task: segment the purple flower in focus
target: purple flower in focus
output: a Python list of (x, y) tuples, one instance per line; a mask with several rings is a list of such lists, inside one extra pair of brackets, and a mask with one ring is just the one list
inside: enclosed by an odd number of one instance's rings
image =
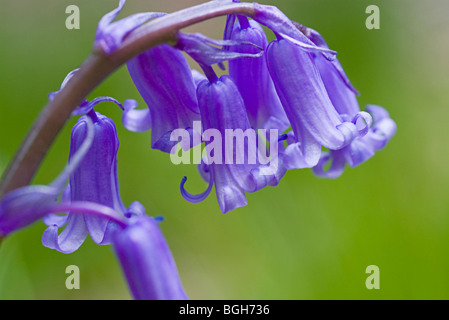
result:
[[(114, 122), (105, 116), (90, 111), (89, 116), (94, 120), (94, 137), (91, 146), (81, 162), (70, 176), (70, 183), (63, 195), (62, 203), (79, 202), (92, 202), (106, 206), (124, 215), (125, 209), (119, 194), (117, 171), (117, 155), (119, 143)], [(51, 215), (44, 217), (44, 221), (48, 226), (42, 238), (43, 244), (47, 247), (66, 253), (74, 252), (82, 245), (88, 233), (96, 244), (111, 244), (110, 235), (116, 225), (107, 219), (77, 214), (73, 215), (69, 213), (65, 216)], [(69, 163), (82, 145), (87, 133), (87, 120), (88, 115), (80, 118), (72, 130)], [(58, 229), (65, 225), (64, 229), (58, 236)]]
[[(248, 140), (239, 146), (233, 141), (215, 141), (216, 137), (205, 137), (207, 154), (209, 158), (204, 160), (208, 163), (204, 163), (199, 166), (202, 177), (209, 182), (209, 187), (203, 194), (194, 196), (184, 190), (185, 177), (181, 185), (181, 193), (188, 201), (197, 202), (204, 200), (210, 192), (212, 185), (215, 185), (216, 195), (221, 211), (225, 213), (247, 204), (245, 192), (254, 192), (268, 185), (276, 186), (285, 172), (280, 164), (272, 171), (264, 172), (268, 166), (260, 163), (258, 158), (253, 164), (248, 161), (249, 155), (257, 153), (259, 148), (256, 138), (255, 131), (251, 129), (242, 97), (232, 79), (227, 75), (217, 78), (210, 68), (208, 72), (209, 79), (203, 80), (198, 86), (197, 93), (204, 130), (215, 129), (219, 137), (226, 137), (226, 131), (233, 130), (240, 130), (240, 132), (248, 133)], [(240, 162), (235, 159), (242, 154), (248, 155), (246, 161)]]
[[(277, 129), (282, 132), (289, 128), (290, 125), (283, 109), (267, 67), (265, 56), (257, 58), (242, 58), (234, 59), (229, 61), (229, 74), (233, 79), (241, 94), (244, 101), (250, 123), (253, 128)], [(234, 19), (227, 20), (231, 25), (226, 28), (232, 28), (232, 32), (230, 38), (237, 41), (245, 41), (253, 43), (265, 50), (268, 45), (267, 38), (261, 26), (254, 20), (248, 21), (248, 17), (238, 16), (238, 22), (232, 23)], [(256, 53), (257, 49), (246, 45), (241, 45), (232, 49), (236, 51), (244, 53)]]
[(163, 44), (149, 50), (128, 61), (127, 65), (130, 74), (136, 86), (149, 108), (149, 114), (147, 121), (146, 128), (152, 128), (152, 148), (158, 149), (165, 152), (170, 152), (177, 142), (170, 141), (170, 135), (173, 130), (180, 128), (187, 129), (191, 129), (193, 122), (200, 119), (194, 81), (187, 60), (180, 50), (173, 48), (169, 45)]
[[(148, 107), (138, 110), (136, 100), (125, 100), (123, 104), (111, 97), (98, 97), (91, 101), (84, 99), (72, 115), (84, 115), (72, 129), (69, 163), (55, 181), (48, 185), (27, 186), (8, 193), (0, 200), (0, 238), (41, 219), (48, 225), (41, 240), (45, 246), (67, 254), (76, 251), (89, 235), (95, 243), (101, 245), (112, 244), (134, 298), (139, 299), (187, 299), (174, 259), (159, 226), (159, 220), (146, 215), (144, 207), (136, 200), (126, 209), (120, 197), (117, 172), (117, 155), (119, 144), (115, 125), (112, 120), (93, 110), (99, 102), (113, 102), (123, 110), (122, 123), (128, 130), (138, 132), (152, 129), (152, 148), (171, 153), (180, 141), (171, 139), (176, 130), (189, 133), (186, 141), (182, 138), (181, 147), (186, 150), (204, 141), (206, 155), (198, 166), (199, 173), (208, 184), (207, 190), (195, 196), (185, 191), (186, 176), (180, 186), (182, 197), (192, 202), (204, 201), (214, 186), (220, 210), (225, 213), (247, 204), (246, 192), (255, 192), (267, 186), (276, 186), (288, 168), (312, 168), (315, 175), (331, 178), (341, 176), (346, 164), (354, 167), (367, 160), (386, 145), (396, 131), (396, 125), (384, 108), (369, 104), (364, 112), (360, 110), (354, 89), (338, 60), (319, 33), (290, 20), (278, 8), (254, 3), (253, 21), (244, 16), (228, 16), (223, 40), (213, 40), (199, 33), (191, 34), (176, 32), (176, 43), (159, 45), (127, 61), (128, 72)], [(127, 0), (121, 0), (117, 8), (103, 16), (98, 25), (94, 46), (107, 56), (119, 48), (130, 33), (148, 20), (166, 15), (158, 12), (138, 13), (114, 22)], [(217, 64), (224, 71), (224, 61), (229, 61), (229, 75), (217, 76), (211, 65)], [(184, 54), (188, 54), (200, 65), (205, 75), (191, 69)], [(261, 25), (273, 31), (277, 39), (269, 44)], [(216, 1), (194, 9), (207, 11), (220, 2)], [(75, 69), (65, 79), (60, 89), (77, 73)], [(48, 98), (52, 100), (57, 92), (52, 92)], [(281, 135), (291, 125), (292, 131)], [(279, 146), (274, 153), (270, 146)], [(196, 131), (195, 122), (199, 123), (200, 129)], [(329, 169), (325, 170), (327, 162), (331, 162)], [(263, 129), (261, 134), (253, 129)]]

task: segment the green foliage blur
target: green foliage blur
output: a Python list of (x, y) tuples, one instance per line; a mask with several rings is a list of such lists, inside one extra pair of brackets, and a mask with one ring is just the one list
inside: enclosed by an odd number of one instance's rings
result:
[[(191, 299), (449, 299), (449, 293), (449, 187), (449, 160), (447, 120), (449, 116), (449, 44), (447, 36), (449, 32), (449, 3), (444, 0), (383, 0), (266, 0), (261, 3), (276, 5), (292, 19), (318, 30), (338, 56), (353, 84), (360, 92), (360, 105), (379, 104), (386, 108), (399, 127), (397, 133), (386, 148), (358, 168), (348, 168), (336, 181), (316, 178), (309, 169), (289, 171), (277, 187), (269, 187), (247, 196), (249, 205), (224, 215), (219, 211), (214, 192), (204, 203), (194, 204), (186, 202), (179, 193), (179, 183), (184, 175), (189, 176), (188, 187), (190, 192), (201, 192), (206, 186), (197, 173), (195, 165), (172, 165), (168, 155), (150, 148), (150, 133), (130, 133), (121, 126), (119, 109), (111, 103), (103, 103), (96, 110), (116, 120), (120, 142), (118, 166), (122, 199), (128, 205), (136, 199), (144, 204), (149, 215), (166, 217), (161, 227), (173, 252), (185, 289)], [(0, 7), (0, 174), (4, 170), (48, 98), (48, 93), (57, 90), (66, 74), (79, 66), (91, 50), (97, 22), (103, 14), (116, 7), (118, 0), (3, 0)], [(0, 299), (131, 299), (111, 246), (96, 246), (89, 238), (77, 252), (66, 255), (42, 246), (41, 237), (46, 225), (39, 222), (4, 239), (0, 250)], [(77, 119), (71, 119), (56, 141), (33, 182), (44, 185), (55, 178), (67, 162), (71, 128)], [(132, 97), (145, 107), (126, 70), (123, 66), (95, 90), (89, 97), (109, 95), (121, 101)], [(120, 17), (142, 11), (172, 11), (204, 1), (145, 1), (129, 0)], [(221, 18), (191, 27), (187, 31), (203, 32), (210, 37), (221, 38), (225, 20)], [(66, 7), (72, 4), (79, 6), (81, 22), (79, 31), (65, 29)], [(369, 30), (365, 27), (366, 7), (373, 4), (380, 7), (380, 30)], [(65, 287), (66, 269), (71, 264), (80, 268), (80, 290), (69, 290)], [(365, 268), (376, 264), (380, 271), (380, 289), (367, 290)]]

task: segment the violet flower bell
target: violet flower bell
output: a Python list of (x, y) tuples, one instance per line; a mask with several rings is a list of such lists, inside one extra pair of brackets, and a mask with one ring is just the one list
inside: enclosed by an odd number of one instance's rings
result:
[[(186, 177), (181, 182), (181, 192), (184, 198), (192, 202), (201, 202), (209, 195), (214, 184), (219, 207), (224, 214), (247, 204), (245, 192), (254, 192), (268, 185), (273, 186), (278, 184), (285, 171), (281, 162), (273, 166), (273, 162), (267, 163), (261, 160), (264, 155), (266, 145), (259, 142), (257, 134), (251, 127), (246, 112), (244, 102), (238, 90), (231, 77), (225, 75), (218, 78), (210, 67), (203, 67), (208, 77), (199, 84), (197, 91), (204, 132), (203, 139), (205, 146), (206, 157), (199, 166), (201, 176), (210, 183), (206, 191), (198, 195), (193, 195), (187, 192), (184, 188)], [(278, 137), (273, 135), (276, 145)], [(271, 152), (271, 156), (278, 156)]]
[[(265, 55), (258, 58), (243, 58), (234, 59), (229, 61), (229, 74), (233, 79), (241, 94), (244, 101), (250, 123), (253, 128), (276, 129), (282, 132), (291, 127), (288, 120), (276, 91), (267, 67)], [(254, 20), (249, 20), (244, 16), (237, 16), (237, 20), (234, 24), (235, 16), (231, 16), (228, 20), (226, 29), (232, 28), (230, 39), (238, 41), (251, 42), (265, 50), (268, 45), (268, 41), (264, 31), (260, 25)], [(258, 49), (245, 45), (241, 45), (233, 48), (235, 51), (243, 53), (256, 53)]]
[(364, 136), (371, 122), (371, 116), (365, 112), (359, 112), (350, 119), (343, 119), (338, 113), (330, 100), (313, 59), (312, 53), (306, 51), (290, 38), (277, 35), (278, 39), (270, 43), (267, 50), (267, 59), (268, 67), (284, 109), (291, 124), (294, 135), (295, 143), (289, 145), (285, 151), (285, 164), (287, 169), (313, 167), (318, 163), (321, 153), (321, 146), (334, 150), (341, 149), (348, 145), (355, 139)]
[[(206, 155), (198, 166), (201, 175), (209, 184), (207, 190), (198, 195), (193, 195), (187, 192), (184, 188), (186, 176), (182, 181), (180, 190), (184, 198), (191, 202), (201, 202), (210, 194), (213, 185), (215, 185), (216, 195), (221, 211), (225, 213), (247, 204), (245, 192), (254, 192), (268, 185), (273, 186), (277, 185), (286, 171), (282, 163), (282, 159), (278, 153), (279, 138), (280, 132), (276, 129), (268, 130), (261, 127), (262, 133), (257, 132), (251, 126), (242, 96), (231, 77), (227, 75), (218, 78), (211, 65), (242, 58), (257, 59), (263, 55), (263, 48), (245, 39), (237, 40), (232, 39), (218, 40), (210, 39), (200, 34), (185, 34), (179, 32), (176, 47), (186, 52), (200, 65), (204, 72), (205, 76), (196, 71), (192, 71), (197, 91), (198, 103), (201, 116), (202, 136), (205, 146)], [(235, 48), (254, 47), (254, 51), (238, 52)], [(267, 148), (267, 140), (269, 140), (269, 148)]]
[[(347, 146), (339, 150), (330, 150), (322, 153), (319, 163), (313, 169), (315, 174), (322, 177), (335, 178), (341, 175), (344, 170), (346, 162), (351, 167), (357, 166), (372, 157), (376, 151), (382, 149), (396, 132), (396, 125), (384, 108), (374, 105), (368, 105), (365, 110), (373, 116), (373, 122), (365, 136), (354, 140)], [(329, 97), (340, 116), (345, 119), (350, 119), (359, 113), (360, 109), (356, 95), (358, 92), (354, 89), (344, 71), (338, 59), (331, 61), (328, 60), (320, 54), (314, 54), (314, 60)], [(323, 48), (327, 48), (327, 44), (321, 35), (316, 31), (306, 27), (304, 31), (312, 41)], [(328, 170), (323, 170), (327, 162), (332, 162)]]
[[(91, 110), (87, 116), (81, 117), (72, 130), (69, 160), (69, 164), (85, 139), (88, 116), (94, 120), (94, 137), (90, 148), (79, 165), (70, 176), (70, 182), (63, 195), (62, 202), (93, 202), (111, 208), (123, 215), (126, 211), (119, 194), (117, 171), (117, 155), (119, 143), (114, 122), (105, 116)], [(96, 244), (111, 244), (110, 235), (116, 225), (110, 220), (91, 216), (75, 215), (69, 213), (63, 216), (50, 214), (43, 219), (47, 227), (42, 239), (44, 246), (66, 253), (74, 252), (82, 245), (88, 233)], [(58, 230), (65, 225), (64, 229), (58, 236)]]
[[(150, 128), (152, 129), (152, 148), (158, 149), (165, 152), (170, 152), (178, 142), (170, 141), (171, 132), (176, 129), (182, 128), (187, 130), (194, 134), (192, 127), (194, 121), (199, 121), (200, 119), (194, 81), (186, 58), (180, 50), (174, 48), (167, 44), (162, 44), (147, 51), (127, 62), (128, 71), (142, 97), (148, 106), (149, 114), (146, 121), (142, 121), (142, 126), (132, 131), (143, 131)], [(182, 146), (184, 150), (188, 149), (194, 145)]]

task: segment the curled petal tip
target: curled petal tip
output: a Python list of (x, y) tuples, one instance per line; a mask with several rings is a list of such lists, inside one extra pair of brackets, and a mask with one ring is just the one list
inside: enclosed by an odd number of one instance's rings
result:
[(361, 111), (362, 112), (357, 113), (352, 120), (352, 121), (356, 126), (359, 134), (359, 138), (365, 136), (368, 132), (373, 122), (372, 116), (369, 113)]
[(191, 194), (185, 190), (184, 186), (187, 180), (187, 178), (185, 175), (182, 179), (180, 186), (181, 196), (182, 194), (183, 198), (190, 202), (194, 203), (198, 203), (204, 201), (209, 195), (212, 189), (213, 184), (212, 171), (209, 177), (209, 183), (207, 189), (203, 192), (199, 194), (195, 195)]

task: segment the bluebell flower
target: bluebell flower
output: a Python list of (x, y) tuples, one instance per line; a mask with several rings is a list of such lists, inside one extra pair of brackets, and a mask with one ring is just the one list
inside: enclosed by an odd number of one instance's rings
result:
[[(178, 41), (175, 48), (167, 44), (162, 44), (139, 55), (127, 63), (129, 72), (136, 86), (149, 108), (149, 114), (143, 116), (148, 118), (142, 122), (143, 128), (152, 129), (152, 147), (169, 153), (178, 142), (170, 140), (171, 133), (176, 129), (186, 129), (192, 138), (188, 143), (181, 144), (184, 150), (194, 146), (194, 136), (202, 133), (194, 131), (193, 121), (200, 121), (200, 117), (195, 84), (191, 70), (186, 59), (181, 50), (185, 51), (195, 59), (199, 59), (204, 63), (208, 65), (224, 60), (243, 55), (223, 51), (209, 44), (219, 45), (223, 44), (198, 34), (188, 34), (178, 33)], [(124, 116), (126, 120), (131, 116), (131, 112), (125, 112)]]
[[(252, 21), (243, 16), (228, 16), (224, 40), (212, 40), (200, 34), (177, 33), (177, 40), (173, 47), (167, 44), (157, 46), (128, 62), (128, 69), (133, 80), (149, 108), (145, 110), (136, 110), (137, 104), (131, 100), (124, 104), (123, 124), (132, 131), (152, 130), (152, 147), (167, 152), (173, 152), (178, 141), (170, 138), (176, 129), (186, 129), (190, 134), (190, 141), (180, 141), (184, 151), (201, 141), (192, 127), (194, 122), (200, 120), (204, 130), (213, 129), (223, 132), (227, 129), (263, 128), (267, 129), (276, 128), (281, 133), (291, 126), (292, 131), (284, 136), (288, 146), (279, 145), (281, 152), (277, 158), (281, 163), (282, 170), (261, 175), (256, 173), (259, 168), (246, 165), (202, 163), (198, 169), (210, 186), (200, 195), (193, 196), (184, 189), (185, 178), (180, 186), (183, 196), (191, 201), (202, 201), (210, 192), (212, 184), (216, 186), (217, 197), (222, 211), (226, 212), (246, 204), (245, 192), (253, 192), (267, 185), (277, 185), (284, 169), (303, 168), (314, 168), (315, 174), (324, 175), (324, 162), (334, 158), (329, 175), (346, 162), (353, 166), (364, 161), (374, 154), (374, 147), (368, 147), (366, 141), (388, 140), (394, 133), (395, 126), (384, 118), (381, 126), (377, 123), (372, 124), (372, 114), (359, 110), (355, 97), (356, 92), (335, 56), (336, 52), (330, 49), (318, 33), (291, 20), (276, 7), (254, 3)], [(96, 42), (107, 53), (115, 50), (127, 34), (147, 20), (163, 15), (162, 13), (147, 13), (112, 22), (123, 6), (123, 0), (117, 9), (103, 18), (98, 28)], [(217, 64), (223, 68), (223, 61), (229, 61), (229, 78), (216, 76), (211, 66)], [(207, 77), (191, 70), (182, 52), (187, 53), (201, 66)], [(268, 44), (266, 36), (260, 24), (275, 32), (276, 40)], [(224, 105), (233, 104), (227, 107), (234, 116), (233, 121), (217, 122), (216, 117), (227, 119)], [(330, 151), (323, 152), (323, 147)]]
[[(226, 130), (239, 130), (254, 135), (239, 146), (232, 139), (229, 146), (229, 141), (215, 141), (216, 137), (204, 137), (206, 151), (208, 158), (199, 167), (202, 177), (209, 182), (209, 186), (205, 192), (199, 195), (191, 195), (183, 188), (187, 178), (184, 178), (181, 184), (181, 193), (188, 201), (197, 202), (204, 200), (209, 194), (214, 184), (219, 207), (223, 213), (230, 211), (247, 204), (245, 192), (254, 192), (268, 185), (274, 186), (278, 184), (285, 171), (281, 165), (278, 166), (271, 171), (266, 172), (268, 165), (260, 163), (259, 156), (252, 164), (248, 160), (250, 155), (259, 152), (255, 133), (251, 129), (243, 100), (238, 89), (231, 78), (225, 75), (218, 78), (209, 68), (208, 78), (200, 83), (197, 90), (199, 104), (204, 130), (215, 129), (218, 137), (227, 137)], [(246, 161), (237, 161), (238, 156), (246, 157)]]
[(189, 130), (194, 134), (192, 129), (193, 121), (200, 121), (198, 105), (193, 78), (186, 58), (180, 50), (174, 48), (167, 44), (163, 44), (149, 50), (141, 54), (127, 62), (129, 73), (141, 95), (148, 106), (149, 110), (147, 117), (147, 122), (142, 122), (143, 126), (136, 131), (141, 131), (145, 129), (152, 129), (152, 148), (158, 149), (165, 152), (170, 152), (176, 143), (170, 140), (170, 135), (173, 130), (181, 128)]
[[(81, 117), (73, 129), (71, 139), (69, 161), (83, 144), (87, 131), (87, 117), (92, 117), (94, 121), (94, 137), (91, 146), (81, 162), (70, 176), (70, 182), (64, 195), (63, 202), (91, 202), (107, 206), (124, 215), (126, 210), (120, 198), (117, 173), (117, 155), (119, 143), (114, 122), (105, 116), (91, 111), (89, 116)], [(110, 235), (115, 224), (106, 219), (69, 213), (65, 216), (55, 215), (49, 215), (44, 218), (44, 222), (49, 226), (44, 233), (42, 241), (45, 246), (66, 253), (75, 252), (83, 242), (88, 234), (96, 244), (111, 244)], [(64, 229), (58, 236), (58, 230), (65, 225)]]
[[(369, 105), (364, 109), (371, 114), (373, 119), (372, 124), (366, 127), (367, 133), (362, 137), (354, 140), (347, 146), (339, 150), (331, 150), (322, 152), (319, 162), (313, 169), (315, 174), (322, 177), (335, 178), (341, 175), (344, 170), (346, 163), (353, 168), (364, 162), (373, 156), (375, 152), (382, 149), (396, 132), (396, 125), (384, 108), (374, 105)], [(350, 119), (360, 113), (360, 108), (356, 96), (358, 93), (350, 82), (337, 58), (330, 61), (320, 54), (315, 54), (314, 60), (328, 95), (332, 103), (336, 110), (343, 119)], [(314, 43), (324, 48), (328, 47), (322, 36), (316, 31), (309, 28), (303, 30)], [(323, 169), (328, 162), (332, 162), (328, 170)]]
[(366, 134), (366, 128), (370, 125), (371, 117), (367, 112), (359, 112), (350, 119), (343, 119), (338, 113), (330, 100), (313, 59), (312, 53), (304, 50), (288, 37), (278, 36), (277, 40), (271, 42), (267, 50), (267, 57), (268, 67), (284, 109), (291, 124), (294, 135), (295, 143), (289, 145), (285, 151), (286, 157), (285, 165), (288, 169), (314, 167), (319, 161), (322, 146), (332, 150), (341, 149), (350, 144), (353, 140)]
[[(171, 251), (159, 227), (160, 219), (147, 216), (143, 207), (139, 202), (133, 202), (129, 207), (124, 216), (107, 206), (92, 202), (81, 201), (73, 202), (56, 202), (52, 196), (56, 194), (48, 195), (53, 192), (52, 188), (56, 188), (55, 183), (50, 186), (29, 186), (18, 189), (8, 194), (0, 204), (0, 235), (4, 236), (37, 221), (48, 213), (70, 211), (72, 216), (77, 216), (101, 219), (115, 225), (110, 234), (110, 239), (134, 299), (143, 300), (181, 300), (188, 299), (184, 289)], [(90, 145), (87, 140), (85, 146)], [(73, 233), (67, 235), (73, 237)], [(82, 157), (81, 153), (77, 154)], [(60, 178), (64, 176), (66, 172)]]
[[(291, 127), (283, 109), (267, 67), (265, 55), (258, 58), (242, 58), (234, 59), (229, 61), (229, 73), (239, 90), (244, 101), (250, 123), (253, 128), (276, 129), (282, 132)], [(229, 25), (225, 28), (232, 28), (230, 39), (238, 41), (250, 42), (260, 47), (265, 50), (268, 45), (268, 41), (264, 31), (260, 25), (254, 20), (249, 21), (247, 17), (243, 16), (238, 16), (238, 22), (234, 23), (233, 19), (228, 20)], [(245, 45), (241, 45), (233, 48), (233, 50), (243, 53), (257, 53), (257, 48)]]

